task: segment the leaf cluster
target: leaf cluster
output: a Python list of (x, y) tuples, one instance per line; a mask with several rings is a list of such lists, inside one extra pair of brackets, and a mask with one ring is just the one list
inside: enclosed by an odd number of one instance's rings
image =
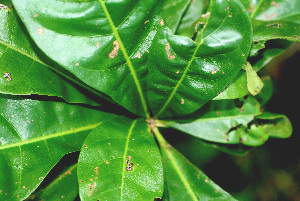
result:
[[(284, 51), (294, 42), (300, 42), (300, 2), (296, 0), (262, 0), (258, 1), (220, 0), (122, 0), (118, 1), (92, 0), (30, 0), (4, 0), (0, 5), (0, 67), (3, 75), (0, 79), (0, 166), (0, 200), (75, 200), (79, 196), (81, 200), (152, 200), (159, 198), (166, 200), (236, 200), (217, 185), (163, 138), (164, 130), (177, 130), (200, 139), (206, 144), (231, 154), (244, 155), (253, 147), (263, 145), (270, 137), (287, 138), (292, 134), (291, 124), (286, 116), (264, 111), (264, 106), (272, 96), (272, 81), (263, 69), (270, 60)], [(80, 151), (79, 159), (67, 165), (64, 170), (51, 181), (47, 180), (47, 176), (65, 154)]]

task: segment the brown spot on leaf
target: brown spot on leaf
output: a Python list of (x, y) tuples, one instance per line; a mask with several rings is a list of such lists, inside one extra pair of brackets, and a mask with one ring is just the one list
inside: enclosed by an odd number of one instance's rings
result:
[(94, 170), (97, 176), (98, 175), (99, 175), (98, 171), (99, 167), (96, 167)]
[(164, 22), (162, 18), (160, 21), (161, 26), (164, 26)]
[(271, 5), (275, 7), (279, 7), (280, 5), (274, 1), (273, 2), (272, 0)]
[(89, 195), (90, 197), (93, 190), (96, 186), (97, 184), (95, 182), (93, 186), (89, 184), (88, 183), (89, 189), (88, 197)]
[(254, 4), (252, 3), (250, 3), (250, 9), (247, 9), (249, 13), (252, 13), (254, 10)]
[(120, 50), (119, 44), (117, 40), (116, 39), (113, 43), (114, 47), (112, 52), (110, 53), (109, 54), (109, 58), (115, 58), (118, 54), (119, 48)]
[(141, 58), (141, 53), (138, 53), (137, 56), (137, 58)]
[(264, 11), (263, 14), (263, 15), (266, 19), (271, 20), (273, 19), (271, 18), (278, 16), (274, 13), (270, 14), (272, 15), (267, 15)]
[(106, 161), (106, 164), (109, 164), (111, 162)]
[(175, 58), (175, 55), (171, 55), (170, 50), (170, 44), (168, 43), (164, 44), (166, 45), (166, 52), (168, 56), (168, 57), (170, 60)]
[(68, 175), (72, 175), (71, 170), (68, 170), (68, 171), (64, 173), (64, 176)]
[(283, 25), (280, 23), (274, 23), (266, 25), (268, 27), (275, 28), (279, 28)]
[(184, 99), (181, 99), (181, 104), (184, 104)]
[(38, 14), (36, 13), (32, 16), (34, 17), (38, 17)]
[(44, 32), (43, 28), (37, 28), (38, 33), (41, 35), (45, 34), (44, 33)]
[(148, 20), (147, 20), (143, 23), (146, 24), (150, 21)]
[(208, 13), (201, 15), (202, 18), (204, 18), (208, 19), (210, 16), (210, 12), (206, 12)]
[(213, 69), (212, 74), (216, 74), (217, 72), (218, 71), (214, 70)]

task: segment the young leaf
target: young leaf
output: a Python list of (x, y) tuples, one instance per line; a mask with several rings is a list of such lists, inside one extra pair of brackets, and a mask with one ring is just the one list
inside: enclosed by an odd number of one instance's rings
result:
[(132, 112), (144, 116), (148, 117), (149, 115), (145, 98), (147, 68), (145, 63), (147, 62), (149, 48), (156, 33), (158, 28), (162, 26), (163, 22), (160, 16), (160, 9), (158, 0), (129, 1), (125, 0), (115, 1), (94, 0), (88, 1), (62, 1), (50, 0), (46, 3), (42, 0), (33, 0), (29, 1), (17, 0), (13, 0), (14, 5), (36, 44), (51, 58), (88, 85), (108, 95), (116, 102)]
[(240, 125), (247, 126), (249, 122), (253, 121), (256, 116), (261, 114), (260, 108), (260, 104), (252, 97), (248, 97), (243, 104), (242, 107), (237, 107), (234, 100), (226, 100), (212, 101), (210, 105), (207, 108), (207, 110), (202, 110), (202, 113), (198, 114), (196, 113), (190, 116), (186, 116), (185, 120), (178, 121), (169, 121), (163, 122), (166, 126), (171, 127), (194, 136), (204, 139), (204, 140), (221, 143), (236, 144), (241, 143), (240, 135), (235, 133), (232, 129)]
[[(87, 87), (69, 77), (70, 80), (66, 80), (59, 74), (57, 72), (54, 67), (44, 62), (36, 53), (37, 49), (29, 38), (25, 28), (24, 27), (17, 18), (14, 8), (7, 7), (7, 9), (0, 9), (0, 67), (3, 73), (0, 78), (0, 92), (5, 94), (24, 95), (36, 94), (61, 97), (68, 102), (73, 103), (84, 103), (93, 104), (93, 102), (86, 96), (79, 91), (83, 89), (81, 88), (87, 89)], [(10, 77), (4, 77), (5, 73), (9, 73)], [(10, 1), (6, 1), (7, 5), (9, 6)]]
[(242, 69), (238, 74), (232, 81), (227, 88), (226, 88), (213, 99), (214, 100), (231, 99), (235, 99), (243, 97), (249, 94), (249, 92), (247, 88), (247, 75), (245, 71), (245, 70)]
[(55, 201), (60, 200), (73, 201), (78, 195), (77, 171), (77, 163), (69, 167), (58, 177), (45, 188), (41, 189), (37, 192), (35, 192), (25, 201), (34, 200), (40, 200)]
[(22, 200), (29, 196), (34, 191), (54, 165), (59, 161), (61, 157), (68, 153), (80, 150), (83, 142), (89, 132), (102, 122), (115, 118), (117, 116), (114, 115), (78, 106), (56, 102), (36, 101), (24, 99), (19, 99), (16, 97), (1, 96), (0, 101), (1, 109), (0, 122), (0, 131), (1, 135), (0, 140), (0, 200)]
[(248, 62), (247, 61), (245, 65), (244, 66), (245, 71), (246, 69), (247, 79), (247, 87), (249, 92), (254, 96), (258, 94), (262, 89), (264, 85), (262, 81), (255, 71), (252, 67), (250, 63)]
[(269, 136), (277, 138), (287, 138), (291, 136), (292, 132), (292, 125), (288, 118), (285, 115), (272, 113), (269, 112), (265, 112), (255, 118), (258, 119), (264, 120), (262, 125)]
[(166, 199), (172, 201), (183, 200), (189, 201), (208, 200), (223, 200), (230, 201), (235, 199), (209, 179), (205, 174), (192, 164), (188, 160), (169, 144), (167, 143), (155, 127), (155, 134), (159, 142), (164, 162), (164, 166), (166, 177), (166, 191), (168, 194), (163, 196), (168, 198)]
[(155, 142), (148, 130), (147, 122), (141, 119), (133, 120), (123, 117), (102, 124), (91, 132), (85, 141), (79, 158), (78, 173), (78, 178), (81, 200), (146, 200), (152, 201), (156, 197), (162, 197), (163, 189), (163, 170), (162, 163), (159, 151)]
[(156, 117), (168, 117), (185, 115), (198, 109), (204, 104), (216, 96), (238, 73), (245, 61), (250, 49), (252, 34), (250, 22), (248, 15), (241, 5), (237, 0), (226, 1), (224, 0), (218, 1), (212, 0), (210, 8), (211, 14), (200, 38), (195, 42), (188, 38), (181, 36), (172, 35), (171, 31), (165, 27), (159, 31), (154, 39), (150, 52), (151, 56), (148, 63), (149, 69), (147, 91), (149, 105)]

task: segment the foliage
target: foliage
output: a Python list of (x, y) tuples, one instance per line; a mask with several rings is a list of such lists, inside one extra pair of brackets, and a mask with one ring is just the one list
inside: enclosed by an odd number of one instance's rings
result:
[[(0, 65), (3, 75), (0, 80), (0, 104), (2, 109), (0, 119), (0, 200), (46, 199), (51, 200), (63, 199), (74, 200), (79, 193), (80, 200), (152, 200), (159, 197), (165, 200), (236, 200), (225, 192), (163, 138), (164, 132), (177, 130), (201, 139), (203, 143), (231, 154), (245, 155), (253, 146), (262, 146), (270, 137), (287, 138), (292, 134), (291, 124), (286, 116), (264, 111), (263, 106), (271, 98), (272, 86), (271, 81), (262, 69), (273, 58), (281, 53), (294, 42), (300, 42), (300, 2), (296, 0), (262, 0), (258, 1), (220, 0), (139, 0), (106, 1), (102, 0), (30, 0), (3, 0), (0, 9)], [(66, 167), (66, 171), (47, 184), (45, 178), (63, 156), (72, 152), (80, 152), (79, 159)]]

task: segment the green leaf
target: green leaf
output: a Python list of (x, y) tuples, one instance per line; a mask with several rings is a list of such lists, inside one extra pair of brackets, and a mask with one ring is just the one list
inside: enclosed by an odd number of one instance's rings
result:
[(174, 128), (181, 131), (208, 141), (230, 144), (237, 144), (241, 143), (241, 139), (239, 134), (236, 134), (234, 129), (240, 125), (247, 126), (250, 122), (254, 120), (255, 116), (261, 114), (260, 110), (260, 106), (258, 102), (252, 97), (248, 97), (240, 107), (235, 105), (235, 100), (226, 100), (212, 101), (204, 110), (204, 108), (198, 113), (193, 114), (184, 118), (186, 120), (168, 121), (160, 122), (169, 127)]
[(241, 70), (238, 74), (229, 85), (228, 87), (227, 87), (214, 98), (213, 100), (234, 99), (235, 99), (243, 97), (249, 94), (249, 92), (247, 86), (247, 75), (245, 70)]
[(248, 61), (244, 66), (245, 71), (246, 69), (247, 79), (247, 87), (249, 92), (254, 96), (258, 94), (262, 89), (264, 85), (260, 78), (252, 67), (250, 63)]
[(261, 91), (255, 98), (259, 101), (262, 106), (266, 104), (271, 98), (273, 94), (274, 88), (272, 81), (272, 79), (270, 75), (265, 75), (261, 78), (264, 84), (264, 86)]
[(164, 162), (164, 166), (166, 177), (166, 192), (169, 193), (162, 198), (168, 197), (166, 200), (174, 201), (181, 200), (193, 201), (204, 200), (236, 200), (208, 178), (205, 174), (192, 164), (188, 160), (169, 144), (167, 143), (155, 127), (155, 134), (159, 142)]
[(235, 130), (231, 131), (232, 135), (239, 137), (242, 144), (249, 146), (259, 146), (263, 144), (267, 141), (269, 137), (268, 133), (266, 133), (265, 129), (261, 126), (253, 124), (252, 124), (248, 127), (244, 127), (246, 126), (240, 127), (239, 127)]
[(300, 23), (300, 1), (298, 0), (275, 0), (277, 1), (271, 0), (260, 0), (258, 4), (255, 7), (252, 13), (251, 12), (251, 17), (257, 20), (267, 21), (276, 20), (284, 20), (292, 22)]
[(157, 31), (163, 22), (160, 16), (159, 0), (127, 1), (129, 0), (113, 1), (96, 0), (87, 2), (77, 1), (75, 2), (50, 0), (46, 2), (42, 0), (34, 0), (27, 2), (20, 0), (13, 0), (14, 5), (27, 28), (33, 39), (43, 52), (88, 85), (108, 95), (116, 102), (132, 112), (144, 116), (148, 117), (147, 104), (145, 98), (148, 50)]
[(265, 130), (265, 131), (270, 137), (281, 138), (286, 138), (290, 137), (293, 131), (291, 122), (290, 121), (285, 115), (272, 113), (268, 112), (265, 112), (255, 118), (258, 119), (263, 120), (262, 125)]
[[(68, 102), (73, 103), (81, 103), (96, 104), (89, 98), (88, 92), (82, 93), (82, 89), (89, 89), (81, 83), (72, 79), (70, 76), (68, 81), (55, 69), (54, 64), (46, 64), (37, 54), (38, 50), (31, 41), (24, 27), (17, 18), (16, 13), (13, 8), (0, 9), (0, 68), (2, 72), (0, 80), (0, 92), (5, 94), (24, 95), (36, 94), (61, 97)], [(10, 73), (10, 78), (4, 78), (5, 73)], [(9, 5), (10, 1), (6, 1), (7, 5)]]
[(245, 61), (250, 49), (252, 35), (250, 22), (248, 15), (239, 2), (235, 0), (227, 1), (224, 0), (220, 1), (211, 1), (210, 10), (211, 14), (207, 24), (199, 41), (195, 42), (188, 38), (181, 36), (172, 35), (171, 31), (165, 27), (161, 29), (154, 39), (150, 52), (148, 82), (148, 89), (147, 93), (149, 105), (156, 117), (168, 117), (185, 115), (198, 109), (204, 104), (216, 96), (238, 73)]
[(202, 16), (205, 17), (209, 15), (205, 15), (205, 13), (207, 10), (209, 2), (208, 1), (198, 0), (192, 0), (189, 5), (181, 19), (180, 24), (179, 24), (177, 29), (176, 34), (187, 37), (192, 38), (195, 33), (197, 30), (196, 29), (199, 24), (203, 24), (205, 24), (201, 22), (199, 23), (199, 18), (200, 20)]
[(77, 172), (77, 163), (69, 167), (68, 167), (68, 168), (45, 188), (39, 190), (39, 191), (35, 192), (29, 197), (25, 200), (43, 200), (52, 201), (63, 200), (70, 201), (75, 200), (78, 194)]
[(79, 158), (78, 173), (78, 177), (81, 200), (152, 200), (156, 197), (162, 197), (163, 189), (163, 170), (162, 163), (159, 151), (155, 142), (148, 130), (147, 122), (143, 119), (131, 120), (121, 116), (120, 118), (104, 123), (92, 131), (85, 141)]
[(286, 0), (279, 0), (275, 1), (267, 0), (262, 0), (257, 2), (253, 0), (250, 4), (251, 10), (247, 9), (251, 12), (251, 17), (253, 29), (253, 40), (255, 41), (253, 47), (251, 51), (251, 56), (255, 55), (258, 50), (264, 48), (264, 43), (269, 40), (274, 39), (286, 39), (290, 41), (300, 41), (299, 31), (300, 29), (300, 5), (299, 1), (295, 0), (288, 1)]
[(0, 165), (0, 200), (22, 200), (29, 196), (34, 191), (54, 165), (59, 161), (61, 157), (68, 153), (80, 150), (82, 144), (88, 133), (102, 122), (115, 118), (116, 115), (106, 113), (74, 105), (70, 105), (58, 102), (36, 101), (24, 99), (20, 99), (16, 97), (2, 96), (0, 99), (1, 110), (0, 121)]
[(163, 14), (165, 21), (166, 25), (169, 27), (173, 34), (175, 34), (179, 24), (186, 10), (190, 4), (191, 2), (191, 0), (163, 0), (162, 3)]
[[(300, 24), (293, 22), (292, 22), (281, 20), (264, 21), (252, 20), (253, 32), (253, 40), (256, 41), (265, 41), (273, 39), (285, 39), (296, 42), (300, 42)], [(300, 19), (300, 15), (299, 13), (299, 17)]]
[(250, 60), (250, 62), (255, 70), (257, 72), (267, 65), (271, 60), (285, 51), (292, 43), (292, 42), (285, 40), (276, 40), (272, 41), (268, 41), (266, 44), (266, 48), (264, 50), (260, 51), (258, 55), (257, 55), (253, 58), (250, 59), (254, 61), (252, 63)]

